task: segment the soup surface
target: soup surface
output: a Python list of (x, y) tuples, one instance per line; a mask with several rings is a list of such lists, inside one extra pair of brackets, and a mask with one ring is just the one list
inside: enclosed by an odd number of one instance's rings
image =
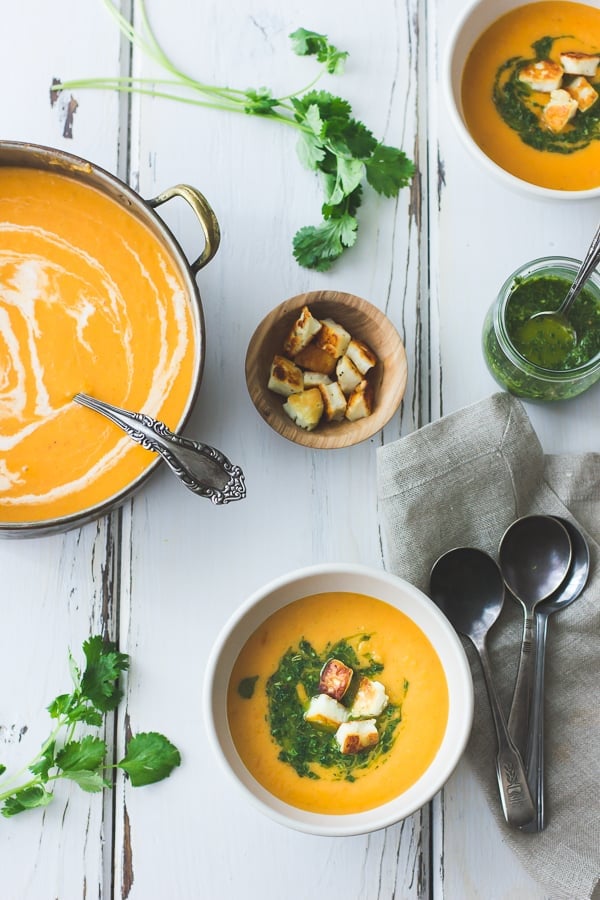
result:
[[(556, 134), (545, 124), (543, 111), (550, 99), (550, 92), (530, 89), (518, 76), (525, 67), (544, 59), (559, 64), (562, 53), (583, 53), (591, 55), (600, 53), (600, 9), (585, 4), (555, 0), (543, 0), (516, 9), (502, 16), (486, 30), (476, 43), (466, 61), (462, 81), (462, 102), (465, 121), (472, 136), (487, 156), (510, 173), (533, 184), (559, 190), (584, 190), (600, 186), (600, 104), (598, 100), (585, 111), (577, 111), (574, 117)], [(600, 72), (586, 78), (596, 92), (600, 93)], [(564, 74), (560, 86), (568, 91), (574, 79), (574, 75)]]
[[(345, 814), (363, 811), (391, 800), (408, 789), (425, 772), (440, 747), (447, 724), (449, 703), (447, 683), (439, 657), (427, 637), (410, 618), (386, 602), (359, 594), (327, 592), (296, 600), (270, 616), (245, 644), (232, 670), (227, 697), (229, 725), (236, 748), (247, 769), (267, 790), (288, 804), (317, 813)], [(318, 691), (322, 664), (333, 656), (353, 669), (356, 682), (364, 676), (383, 684), (390, 703), (376, 719), (380, 741), (374, 746), (352, 754), (341, 753), (333, 728), (319, 726), (303, 718), (311, 699)], [(349, 706), (352, 700), (344, 697), (341, 702)], [(347, 695), (352, 698), (352, 683)]]
[(118, 406), (155, 416), (174, 429), (180, 422), (193, 389), (197, 361), (198, 343), (190, 302), (179, 272), (151, 230), (101, 191), (63, 175), (32, 169), (0, 168), (0, 522), (36, 522), (77, 513), (116, 495), (155, 460), (155, 455), (132, 442), (120, 429), (96, 413), (72, 402), (79, 390)]

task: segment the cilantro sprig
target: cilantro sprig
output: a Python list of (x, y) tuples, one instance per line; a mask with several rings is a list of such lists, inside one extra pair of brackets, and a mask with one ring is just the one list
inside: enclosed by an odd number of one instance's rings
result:
[(76, 735), (82, 726), (101, 727), (107, 714), (116, 708), (123, 696), (119, 682), (120, 674), (129, 667), (129, 656), (118, 651), (115, 645), (99, 636), (92, 636), (82, 644), (86, 663), (83, 672), (69, 652), (70, 669), (74, 687), (71, 693), (58, 695), (47, 708), (56, 725), (36, 756), (29, 764), (12, 776), (5, 775), (6, 767), (0, 764), (0, 812), (7, 818), (29, 809), (46, 806), (52, 801), (54, 784), (59, 778), (73, 781), (86, 792), (98, 792), (113, 786), (106, 773), (118, 767), (126, 772), (133, 786), (150, 784), (166, 778), (181, 761), (179, 751), (167, 738), (157, 732), (139, 733), (129, 740), (125, 757), (115, 764), (106, 764), (108, 748), (104, 740), (92, 734)]
[(138, 30), (120, 13), (111, 0), (102, 0), (126, 37), (164, 70), (167, 77), (158, 80), (133, 77), (80, 79), (52, 83), (51, 95), (54, 99), (60, 91), (102, 88), (131, 93), (135, 92), (210, 108), (258, 116), (293, 127), (298, 133), (298, 154), (303, 165), (320, 174), (323, 188), (322, 218), (321, 223), (300, 228), (293, 240), (293, 254), (300, 266), (325, 272), (357, 240), (358, 226), (357, 212), (362, 203), (364, 183), (386, 198), (396, 197), (401, 189), (409, 184), (415, 170), (414, 164), (402, 150), (379, 142), (365, 125), (353, 117), (351, 105), (344, 99), (314, 87), (324, 74), (341, 75), (348, 53), (332, 45), (326, 36), (303, 28), (298, 29), (290, 35), (293, 50), (297, 55), (315, 57), (321, 68), (309, 85), (278, 99), (266, 88), (240, 90), (206, 84), (183, 73), (163, 51), (150, 25), (144, 0), (136, 0), (140, 26)]

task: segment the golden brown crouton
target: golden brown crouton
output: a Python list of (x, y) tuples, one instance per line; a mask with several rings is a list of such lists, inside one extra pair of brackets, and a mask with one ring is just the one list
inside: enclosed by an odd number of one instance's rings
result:
[(563, 73), (563, 67), (557, 63), (548, 59), (538, 60), (521, 68), (518, 75), (519, 80), (526, 84), (533, 90), (544, 92), (550, 92), (559, 88), (561, 84)]
[(329, 318), (321, 320), (322, 327), (314, 341), (315, 346), (325, 351), (336, 359), (343, 355), (351, 339), (351, 335), (339, 324)]
[(590, 83), (584, 76), (578, 76), (565, 88), (571, 97), (576, 100), (579, 110), (584, 112), (593, 106), (598, 98), (598, 93)]
[(322, 328), (321, 324), (317, 319), (313, 317), (308, 307), (304, 306), (301, 311), (300, 315), (295, 322), (284, 343), (284, 351), (289, 355), (293, 357), (303, 349)]
[(311, 343), (298, 353), (295, 358), (296, 364), (304, 369), (321, 373), (331, 375), (335, 369), (336, 359), (333, 355), (318, 347)]
[(331, 382), (331, 383), (318, 385), (323, 400), (324, 410), (324, 416), (327, 421), (338, 421), (343, 418), (346, 410), (347, 403), (346, 398), (338, 382)]
[(275, 355), (271, 366), (268, 384), (269, 389), (286, 397), (293, 393), (302, 391), (304, 388), (304, 382), (302, 370), (296, 365), (285, 357), (279, 355)]
[(367, 380), (363, 380), (357, 387), (350, 396), (348, 400), (345, 416), (349, 421), (355, 421), (361, 418), (368, 416), (372, 413), (374, 405), (374, 395), (373, 388)]
[(316, 427), (322, 417), (323, 411), (323, 402), (319, 388), (316, 387), (296, 393), (291, 394), (283, 405), (283, 409), (287, 414), (297, 425), (305, 430), (310, 431)]
[(573, 99), (566, 90), (556, 90), (551, 92), (550, 100), (544, 108), (542, 115), (542, 121), (553, 133), (557, 134), (561, 132), (576, 113), (578, 108), (577, 100)]
[(345, 694), (350, 684), (353, 674), (353, 670), (342, 662), (334, 658), (330, 658), (323, 667), (320, 674), (319, 688), (319, 692), (326, 694), (339, 701)]
[(351, 360), (359, 372), (363, 375), (370, 369), (376, 365), (377, 361), (377, 357), (365, 343), (356, 339), (352, 339), (349, 344), (346, 353), (347, 357)]
[(568, 51), (560, 54), (560, 61), (566, 74), (582, 75), (590, 77), (594, 77), (600, 61), (600, 56), (576, 51)]

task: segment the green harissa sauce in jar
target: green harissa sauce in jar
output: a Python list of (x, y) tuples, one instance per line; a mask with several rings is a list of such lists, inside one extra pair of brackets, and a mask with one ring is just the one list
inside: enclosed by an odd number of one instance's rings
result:
[(595, 272), (569, 311), (568, 320), (576, 334), (576, 343), (563, 327), (550, 318), (531, 321), (531, 317), (540, 312), (553, 312), (557, 310), (572, 284), (579, 265), (578, 261), (565, 258), (547, 257), (523, 265), (505, 282), (485, 318), (482, 341), (485, 361), (492, 375), (499, 384), (514, 395), (528, 399), (542, 401), (568, 399), (582, 393), (600, 379), (600, 280)]

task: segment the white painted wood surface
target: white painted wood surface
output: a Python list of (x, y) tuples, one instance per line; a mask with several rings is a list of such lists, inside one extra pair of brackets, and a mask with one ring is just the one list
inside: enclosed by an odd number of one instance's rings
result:
[[(103, 799), (60, 784), (53, 805), (0, 823), (0, 896), (16, 900), (87, 897), (280, 900), (330, 895), (361, 900), (545, 899), (544, 893), (504, 849), (484, 797), (463, 765), (430, 808), (384, 832), (348, 839), (324, 839), (288, 832), (249, 808), (214, 762), (205, 740), (199, 703), (208, 648), (231, 612), (261, 583), (306, 563), (343, 560), (383, 566), (375, 494), (375, 448), (497, 389), (484, 366), (478, 342), (483, 316), (500, 283), (522, 261), (554, 251), (579, 256), (596, 224), (595, 204), (546, 205), (507, 193), (473, 165), (452, 130), (439, 91), (439, 67), (448, 34), (465, 0), (383, 0), (375, 7), (353, 0), (275, 2), (148, 0), (149, 14), (165, 48), (183, 69), (208, 81), (242, 88), (267, 84), (280, 94), (309, 82), (314, 66), (292, 54), (287, 35), (300, 25), (322, 32), (351, 53), (345, 75), (323, 86), (346, 97), (377, 136), (402, 147), (418, 162), (421, 177), (393, 203), (370, 195), (364, 200), (358, 245), (327, 275), (299, 269), (291, 255), (291, 238), (298, 227), (318, 220), (319, 184), (296, 160), (293, 134), (273, 123), (145, 98), (126, 101), (106, 92), (78, 92), (72, 139), (63, 138), (60, 111), (48, 104), (50, 80), (120, 74), (130, 63), (117, 31), (101, 2), (22, 0), (3, 9), (2, 100), (2, 137), (48, 144), (80, 155), (122, 176), (147, 199), (176, 182), (190, 182), (206, 194), (221, 224), (224, 239), (216, 257), (198, 277), (207, 327), (207, 354), (201, 390), (187, 433), (220, 448), (245, 470), (249, 494), (244, 501), (219, 509), (187, 492), (165, 471), (159, 470), (139, 495), (107, 519), (61, 536), (0, 543), (3, 589), (0, 637), (0, 759), (11, 767), (30, 758), (47, 732), (46, 703), (68, 686), (67, 647), (77, 651), (89, 633), (103, 628), (133, 660), (116, 729), (117, 750), (123, 747), (126, 730), (160, 729), (181, 748), (184, 763), (169, 780), (138, 792), (120, 779), (113, 795)], [(410, 380), (402, 409), (378, 437), (349, 450), (316, 453), (283, 441), (257, 417), (244, 386), (244, 355), (250, 335), (264, 314), (284, 298), (318, 287), (357, 292), (385, 310), (406, 341)], [(598, 449), (597, 392), (558, 407), (529, 409), (547, 452)], [(176, 201), (163, 212), (190, 259), (198, 253), (200, 230)], [(152, 77), (157, 71), (136, 52), (132, 62), (136, 74)], [(289, 516), (294, 529), (279, 528), (281, 515)]]

